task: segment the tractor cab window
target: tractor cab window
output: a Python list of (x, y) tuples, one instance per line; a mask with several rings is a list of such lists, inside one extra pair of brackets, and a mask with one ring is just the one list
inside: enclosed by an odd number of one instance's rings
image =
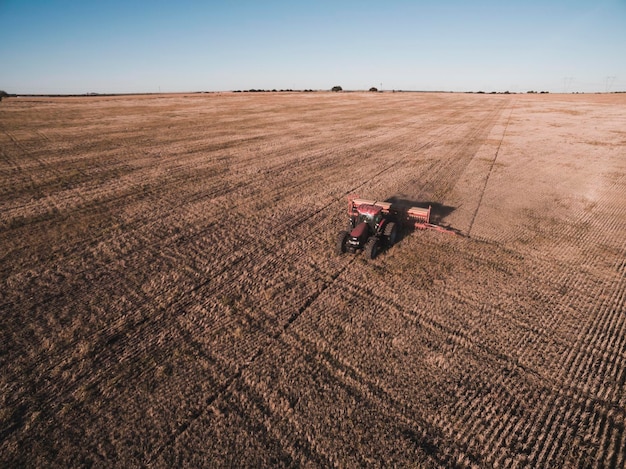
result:
[(364, 213), (360, 213), (358, 219), (358, 224), (365, 222), (371, 225), (372, 223), (372, 216), (368, 214)]
[(380, 214), (373, 216), (370, 214), (364, 213), (360, 213), (358, 219), (358, 224), (365, 222), (373, 229), (375, 229), (381, 221), (382, 217)]

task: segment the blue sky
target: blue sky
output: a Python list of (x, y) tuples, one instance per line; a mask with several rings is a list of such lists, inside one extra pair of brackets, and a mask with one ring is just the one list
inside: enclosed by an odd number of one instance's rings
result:
[(346, 89), (367, 89), (374, 86), (385, 89), (463, 91), (513, 91), (587, 92), (626, 91), (626, 0), (475, 0), (410, 1), (406, 0), (317, 1), (309, 2), (270, 0), (195, 1), (129, 0), (90, 1), (62, 0), (0, 0), (0, 90), (18, 94), (213, 91), (259, 88), (328, 89), (337, 84)]

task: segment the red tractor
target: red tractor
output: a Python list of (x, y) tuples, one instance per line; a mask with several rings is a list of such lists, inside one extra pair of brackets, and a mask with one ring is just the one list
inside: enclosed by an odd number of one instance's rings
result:
[(430, 223), (431, 208), (409, 207), (395, 205), (390, 202), (384, 202), (362, 199), (351, 196), (349, 200), (348, 212), (349, 216), (349, 223), (348, 230), (340, 232), (337, 238), (336, 249), (338, 254), (349, 252), (354, 253), (362, 250), (370, 260), (375, 258), (381, 249), (391, 247), (397, 240), (399, 226), (403, 224), (412, 224), (415, 229), (433, 229), (439, 231), (452, 233), (451, 230)]
[(368, 258), (372, 259), (375, 258), (381, 248), (391, 246), (396, 242), (398, 229), (396, 222), (392, 220), (390, 212), (385, 213), (382, 207), (375, 204), (365, 203), (361, 203), (353, 206), (350, 214), (349, 227), (349, 231), (341, 231), (337, 239), (337, 253), (343, 253), (347, 251), (354, 253), (362, 249)]

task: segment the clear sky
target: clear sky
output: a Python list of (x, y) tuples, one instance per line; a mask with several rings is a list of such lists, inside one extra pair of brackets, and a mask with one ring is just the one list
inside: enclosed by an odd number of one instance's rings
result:
[(441, 0), (437, 1), (381, 0), (311, 1), (285, 0), (175, 1), (153, 0), (0, 0), (0, 90), (16, 94), (209, 91), (257, 89), (330, 89), (335, 84), (353, 90), (375, 87), (384, 89), (463, 91), (512, 91), (589, 92), (626, 91), (626, 0)]

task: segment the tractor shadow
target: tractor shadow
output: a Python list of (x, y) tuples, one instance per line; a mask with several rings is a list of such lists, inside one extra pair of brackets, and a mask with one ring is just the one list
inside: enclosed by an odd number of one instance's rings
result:
[[(390, 202), (396, 207), (401, 210), (406, 210), (412, 207), (426, 208), (431, 207), (430, 219), (430, 223), (441, 226), (458, 234), (462, 234), (460, 231), (444, 223), (445, 218), (455, 211), (457, 207), (449, 206), (437, 202), (425, 201), (418, 201), (405, 198), (398, 196), (394, 196), (385, 200), (385, 202)], [(407, 236), (417, 230), (414, 227), (406, 223), (402, 223), (398, 232), (397, 242), (399, 242)]]

